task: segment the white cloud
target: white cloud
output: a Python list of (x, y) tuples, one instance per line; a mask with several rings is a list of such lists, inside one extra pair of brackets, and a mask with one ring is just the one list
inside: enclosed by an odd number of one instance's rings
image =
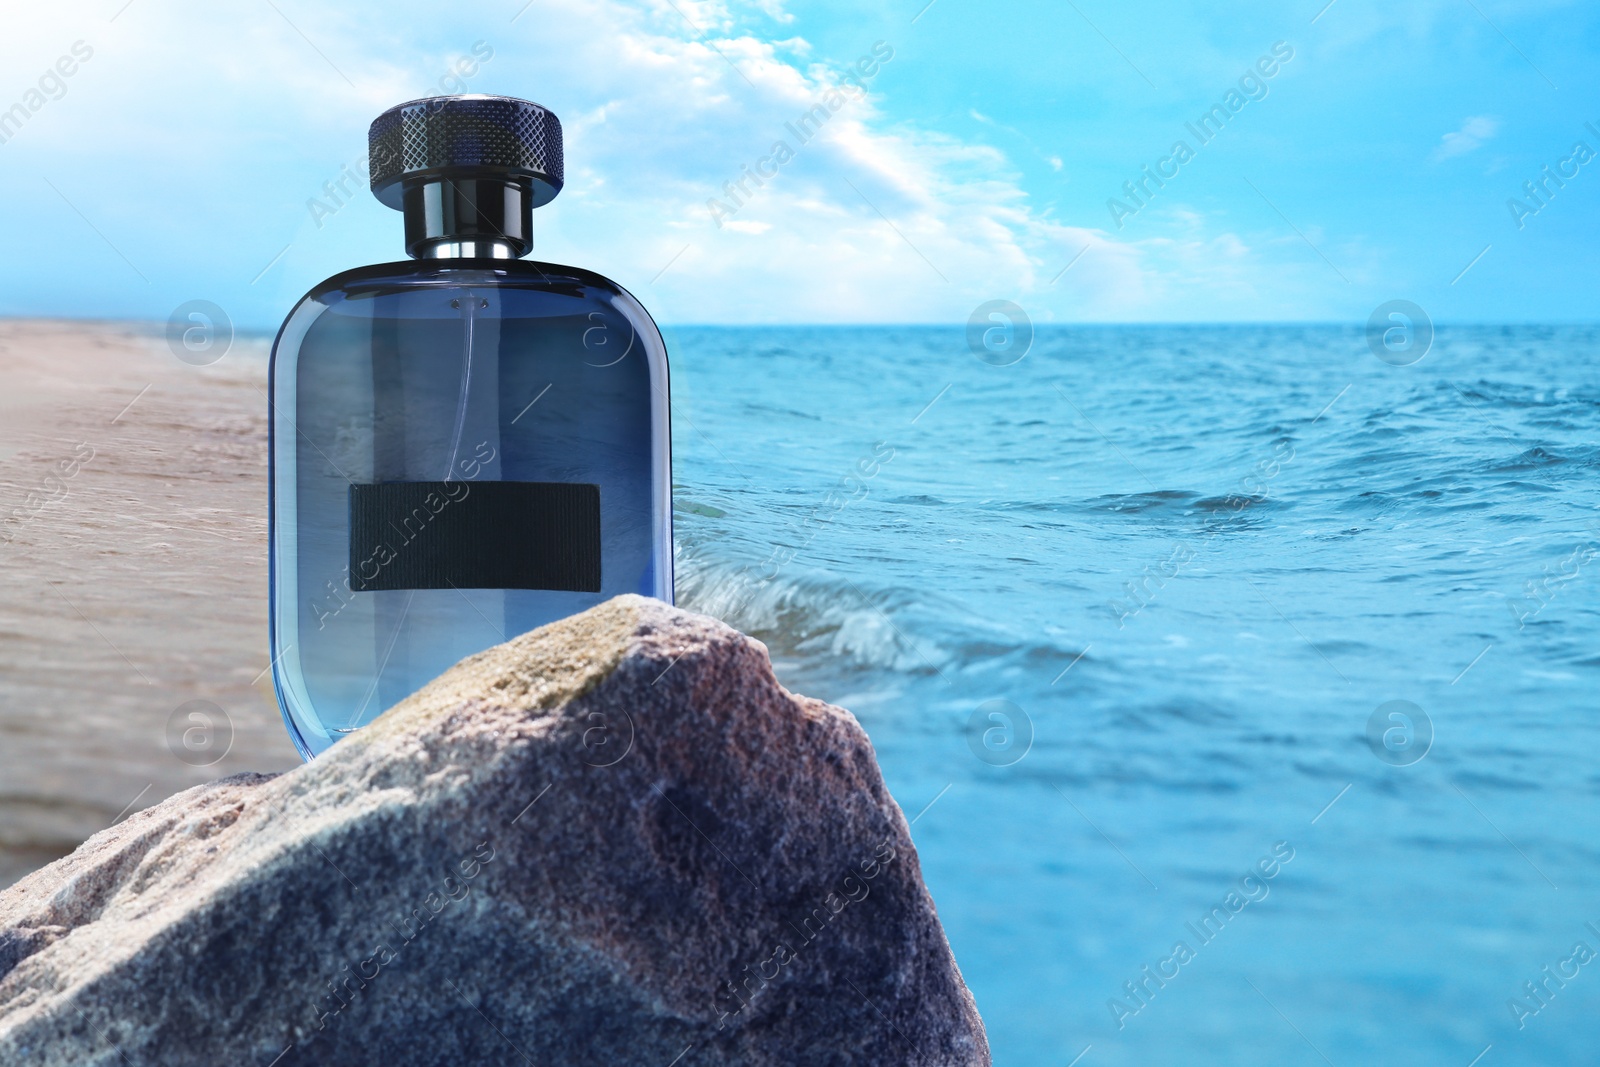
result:
[[(658, 0), (642, 7), (613, 0), (535, 0), (516, 16), (467, 16), (413, 0), (392, 2), (382, 20), (297, 0), (234, 8), (195, 3), (135, 4), (117, 19), (81, 31), (61, 12), (30, 14), (0, 53), (10, 69), (41, 68), (77, 36), (95, 36), (97, 55), (65, 99), (14, 142), (35, 172), (56, 175), (123, 253), (153, 279), (150, 295), (128, 271), (128, 300), (162, 318), (177, 299), (205, 295), (265, 324), (316, 281), (341, 269), (399, 254), (400, 219), (362, 193), (317, 227), (305, 204), (363, 152), (365, 127), (385, 106), (436, 90), (439, 77), (479, 39), (495, 50), (468, 88), (534, 98), (562, 115), (567, 133), (567, 187), (535, 220), (538, 258), (580, 264), (616, 277), (666, 322), (961, 321), (985, 299), (1015, 299), (1039, 321), (1206, 315), (1258, 289), (1273, 292), (1274, 273), (1231, 234), (1133, 241), (1062, 221), (1033, 203), (1004, 151), (891, 119), (872, 79), (867, 94), (830, 96), (860, 57), (891, 70), (905, 58), (880, 58), (901, 42), (866, 40), (824, 62), (790, 30), (782, 3)], [(795, 155), (760, 187), (746, 176), (781, 140)], [(747, 182), (734, 214), (719, 229), (707, 201), (730, 202), (725, 183)], [(821, 102), (827, 119), (805, 139), (793, 127)], [(0, 194), (37, 177), (0, 172)], [(123, 177), (109, 190), (86, 175), (96, 170)], [(171, 197), (182, 193), (183, 226), (173, 226)], [(201, 262), (195, 258), (196, 234), (210, 234)]]
[(1460, 129), (1444, 134), (1439, 145), (1434, 150), (1431, 157), (1435, 163), (1474, 151), (1495, 135), (1499, 127), (1498, 120), (1488, 116), (1475, 116), (1465, 119)]

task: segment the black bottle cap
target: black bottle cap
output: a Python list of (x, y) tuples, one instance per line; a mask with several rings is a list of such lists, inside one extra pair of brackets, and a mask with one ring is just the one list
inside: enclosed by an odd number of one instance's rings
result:
[(369, 128), (370, 185), (379, 202), (405, 213), (407, 250), (414, 255), (426, 255), (430, 247), (452, 242), (479, 240), (502, 241), (520, 256), (532, 246), (531, 209), (550, 202), (563, 186), (563, 136), (558, 116), (537, 104), (510, 97), (473, 94), (427, 98), (398, 105), (381, 114)]

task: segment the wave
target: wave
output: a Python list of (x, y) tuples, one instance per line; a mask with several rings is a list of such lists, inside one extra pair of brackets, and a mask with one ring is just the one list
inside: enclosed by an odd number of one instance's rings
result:
[(981, 622), (959, 604), (925, 590), (868, 586), (845, 577), (801, 572), (796, 568), (773, 570), (762, 564), (718, 558), (703, 546), (679, 546), (675, 562), (676, 593), (679, 606), (720, 619), (767, 644), (773, 655), (847, 666), (940, 677), (978, 662), (1021, 660), (1038, 670), (1074, 662), (1083, 650), (1025, 638)]

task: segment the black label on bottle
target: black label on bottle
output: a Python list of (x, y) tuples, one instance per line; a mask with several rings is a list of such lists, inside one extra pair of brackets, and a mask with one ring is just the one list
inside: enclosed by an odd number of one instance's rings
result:
[(601, 590), (600, 492), (595, 484), (493, 481), (476, 481), (371, 483), (350, 486), (349, 587), (356, 592), (425, 589), (510, 589), (597, 592)]

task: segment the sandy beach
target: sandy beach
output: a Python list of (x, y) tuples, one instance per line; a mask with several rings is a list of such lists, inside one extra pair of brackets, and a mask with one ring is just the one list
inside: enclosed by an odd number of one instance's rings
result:
[(68, 852), (90, 835), (184, 788), (241, 770), (284, 770), (299, 763), (283, 729), (267, 669), (267, 493), (266, 342), (242, 338), (213, 366), (195, 367), (176, 359), (156, 325), (0, 320), (0, 887)]

